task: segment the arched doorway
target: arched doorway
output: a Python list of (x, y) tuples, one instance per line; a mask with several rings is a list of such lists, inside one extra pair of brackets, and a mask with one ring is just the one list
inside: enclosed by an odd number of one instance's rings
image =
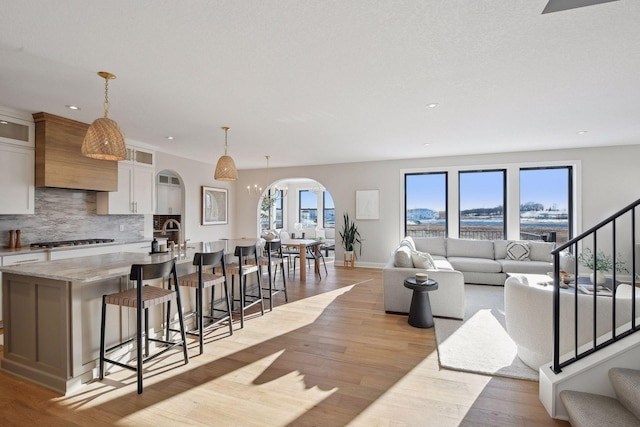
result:
[(335, 244), (335, 207), (333, 199), (329, 191), (318, 181), (308, 178), (287, 178), (272, 183), (263, 193), (258, 204), (257, 213), (259, 235), (263, 235), (271, 229), (278, 233), (282, 230), (287, 230), (291, 236), (325, 240), (328, 246)]
[(178, 230), (174, 223), (167, 225), (167, 234), (162, 234), (162, 227), (165, 222), (170, 219), (177, 221), (180, 225), (182, 236), (185, 236), (184, 224), (183, 217), (184, 219), (185, 199), (184, 182), (180, 175), (176, 172), (171, 170), (162, 170), (156, 174), (156, 205), (153, 224), (153, 229), (154, 237), (164, 237), (177, 243), (180, 238)]

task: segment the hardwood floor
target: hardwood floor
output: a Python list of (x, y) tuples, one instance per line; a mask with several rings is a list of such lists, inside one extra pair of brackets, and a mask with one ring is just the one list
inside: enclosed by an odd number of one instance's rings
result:
[(242, 331), (237, 321), (232, 337), (224, 325), (206, 337), (205, 353), (199, 357), (196, 338), (190, 344), (190, 363), (182, 366), (179, 351), (150, 365), (145, 375), (143, 395), (136, 394), (135, 374), (113, 367), (106, 379), (86, 385), (71, 395), (63, 396), (0, 371), (0, 406), (4, 425), (155, 425), (277, 426), (548, 426), (569, 424), (550, 419), (538, 399), (538, 383), (472, 374), (439, 369), (434, 329), (417, 329), (408, 325), (406, 316), (384, 314), (380, 270), (335, 268), (330, 263), (328, 277), (317, 280), (310, 270), (305, 285), (292, 278), (289, 282), (289, 303), (285, 304), (282, 293), (275, 297), (276, 306), (272, 312), (250, 315)]

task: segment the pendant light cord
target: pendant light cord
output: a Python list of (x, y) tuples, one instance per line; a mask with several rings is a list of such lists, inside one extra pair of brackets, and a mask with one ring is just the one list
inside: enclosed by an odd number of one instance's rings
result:
[(105, 92), (104, 111), (104, 118), (108, 118), (109, 107), (110, 107), (108, 96), (108, 78), (105, 78)]

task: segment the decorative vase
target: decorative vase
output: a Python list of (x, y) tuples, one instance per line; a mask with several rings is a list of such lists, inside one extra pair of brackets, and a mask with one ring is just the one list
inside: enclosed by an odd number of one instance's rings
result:
[(595, 285), (600, 286), (604, 285), (606, 282), (606, 278), (605, 274), (601, 271), (597, 270), (594, 278), (594, 273), (591, 273), (590, 277), (591, 283)]

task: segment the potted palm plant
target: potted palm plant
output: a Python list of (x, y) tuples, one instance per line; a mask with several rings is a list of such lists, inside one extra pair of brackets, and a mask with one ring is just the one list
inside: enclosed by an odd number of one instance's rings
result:
[(356, 225), (349, 217), (347, 212), (344, 212), (343, 217), (343, 227), (339, 234), (342, 240), (342, 245), (345, 251), (345, 261), (348, 260), (353, 266), (353, 261), (355, 258), (355, 249), (357, 244), (360, 253), (361, 255), (361, 237)]

